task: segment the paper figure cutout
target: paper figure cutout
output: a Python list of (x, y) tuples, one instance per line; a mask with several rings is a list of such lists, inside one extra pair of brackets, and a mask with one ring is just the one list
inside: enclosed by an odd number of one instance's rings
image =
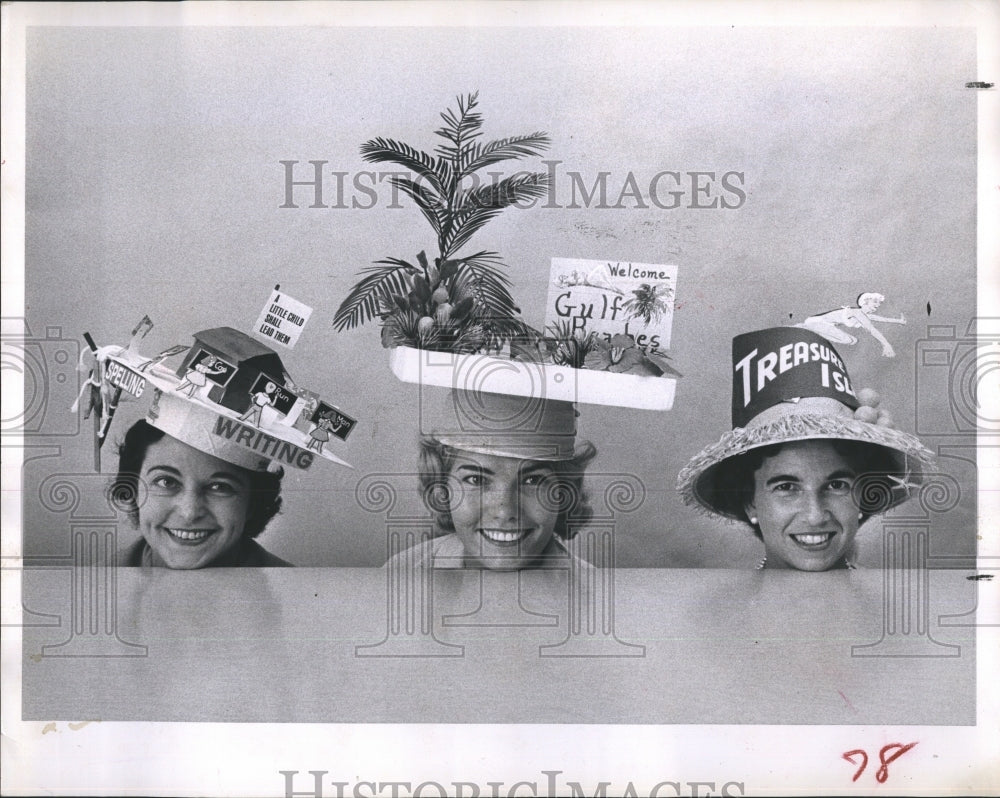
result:
[(205, 357), (198, 362), (186, 372), (181, 383), (177, 388), (177, 392), (184, 393), (189, 397), (193, 397), (195, 392), (207, 385), (209, 376), (226, 374), (227, 370), (225, 366), (221, 361), (217, 361), (214, 356), (206, 353)]
[(907, 324), (902, 314), (897, 318), (878, 316), (875, 312), (886, 298), (880, 293), (866, 292), (858, 296), (856, 306), (846, 306), (817, 315), (808, 317), (802, 322), (793, 326), (811, 330), (833, 343), (853, 345), (859, 341), (857, 337), (840, 328), (865, 329), (882, 345), (882, 356), (887, 357), (895, 357), (895, 351), (883, 334), (874, 326), (873, 322), (897, 324)]
[(312, 419), (314, 426), (309, 433), (312, 440), (310, 446), (318, 452), (322, 452), (324, 442), (329, 440), (331, 434), (344, 441), (356, 425), (357, 421), (324, 401), (319, 401)]
[(324, 411), (320, 415), (314, 427), (309, 434), (311, 440), (306, 447), (312, 449), (320, 453), (322, 453), (324, 443), (330, 440), (330, 432), (334, 431), (333, 411)]
[(252, 402), (250, 407), (240, 418), (240, 420), (249, 420), (252, 425), (256, 426), (260, 425), (262, 411), (264, 407), (271, 406), (276, 398), (277, 385), (274, 382), (266, 381), (262, 389), (252, 394)]
[(248, 422), (254, 426), (258, 427), (262, 426), (262, 419), (265, 408), (269, 408), (282, 417), (286, 417), (295, 405), (299, 398), (289, 386), (281, 386), (281, 380), (265, 374), (260, 374), (250, 390), (251, 404), (239, 419)]

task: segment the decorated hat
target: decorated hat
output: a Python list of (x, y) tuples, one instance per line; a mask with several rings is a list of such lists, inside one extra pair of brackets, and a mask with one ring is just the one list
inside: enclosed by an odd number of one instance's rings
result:
[[(311, 392), (300, 388), (290, 379), (278, 354), (267, 345), (238, 330), (223, 326), (194, 334), (194, 345), (173, 347), (153, 358), (145, 357), (136, 352), (136, 336), (128, 348), (113, 347), (100, 358), (99, 380), (94, 384), (103, 392), (151, 398), (146, 421), (174, 438), (212, 456), (249, 470), (262, 471), (280, 466), (305, 470), (320, 458), (351, 468), (350, 464), (333, 453), (328, 444), (334, 438), (345, 440), (357, 421)], [(184, 353), (179, 365), (170, 368), (166, 363)]]
[(443, 398), (439, 423), (433, 427), (430, 437), (443, 445), (469, 452), (550, 462), (571, 460), (577, 455), (576, 438), (577, 411), (572, 403), (559, 400), (467, 390), (450, 390)]
[(678, 474), (677, 487), (686, 505), (700, 507), (709, 513), (744, 522), (740, 497), (725, 467), (734, 458), (764, 446), (804, 440), (841, 440), (858, 442), (879, 448), (894, 466), (889, 494), (880, 498), (879, 511), (885, 511), (909, 498), (909, 488), (921, 485), (924, 471), (935, 463), (933, 454), (914, 436), (892, 428), (886, 415), (877, 410), (877, 401), (870, 403), (860, 401), (852, 386), (843, 360), (828, 340), (808, 330), (795, 327), (779, 327), (747, 333), (733, 338), (732, 430), (694, 456)]

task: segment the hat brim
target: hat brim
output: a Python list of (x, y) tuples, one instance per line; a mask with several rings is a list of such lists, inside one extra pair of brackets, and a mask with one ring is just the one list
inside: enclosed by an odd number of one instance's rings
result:
[(492, 440), (488, 435), (472, 437), (468, 436), (440, 434), (431, 434), (430, 439), (442, 445), (461, 451), (487, 455), (542, 462), (568, 462), (582, 457), (592, 449), (589, 443), (582, 441), (576, 441), (568, 447), (559, 444), (547, 445), (536, 442), (526, 442), (522, 445), (501, 438)]
[[(159, 364), (146, 367), (148, 362), (127, 351), (118, 356), (109, 358), (132, 373), (132, 383), (129, 392), (138, 398), (155, 391), (161, 392), (173, 406), (182, 408), (182, 413), (172, 412), (161, 418), (147, 417), (147, 421), (181, 441), (220, 459), (253, 470), (263, 470), (270, 463), (304, 470), (309, 468), (315, 459), (323, 459), (348, 468), (354, 467), (324, 447), (319, 451), (309, 448), (310, 437), (293, 427), (277, 424), (260, 427), (245, 424), (238, 413), (222, 406), (202, 400), (199, 396), (187, 396), (179, 390), (182, 382), (172, 371)], [(281, 457), (260, 454), (262, 444), (269, 452), (280, 451)], [(221, 436), (219, 430), (224, 427), (226, 432)]]
[(833, 440), (852, 441), (881, 448), (897, 466), (890, 488), (866, 483), (862, 490), (882, 495), (870, 498), (878, 512), (884, 512), (909, 499), (911, 488), (922, 484), (925, 472), (935, 466), (935, 456), (914, 436), (898, 430), (861, 421), (851, 417), (807, 414), (790, 414), (765, 424), (734, 429), (693, 457), (678, 475), (677, 489), (686, 505), (699, 508), (710, 515), (746, 523), (739, 486), (732, 484), (732, 478), (722, 479), (730, 470), (732, 460), (755, 449), (776, 444), (813, 440)]

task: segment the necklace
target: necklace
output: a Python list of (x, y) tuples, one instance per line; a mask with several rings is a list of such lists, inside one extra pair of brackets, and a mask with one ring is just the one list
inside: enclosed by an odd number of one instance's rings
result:
[[(849, 570), (856, 570), (857, 568), (856, 564), (849, 560), (846, 557), (842, 559), (842, 567), (843, 567)], [(756, 567), (756, 570), (766, 569), (767, 558), (766, 554), (761, 560)]]

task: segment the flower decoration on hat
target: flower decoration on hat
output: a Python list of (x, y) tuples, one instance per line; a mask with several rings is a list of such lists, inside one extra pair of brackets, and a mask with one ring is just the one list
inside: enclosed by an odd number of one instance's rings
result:
[[(360, 271), (357, 282), (335, 313), (334, 327), (344, 332), (373, 321), (380, 322), (382, 346), (394, 350), (389, 360), (399, 379), (452, 387), (454, 380), (443, 375), (438, 382), (426, 364), (442, 365), (445, 359), (421, 358), (419, 352), (441, 352), (458, 357), (492, 357), (511, 363), (525, 363), (524, 374), (534, 367), (546, 368), (547, 396), (565, 400), (669, 410), (673, 400), (673, 379), (680, 376), (667, 355), (677, 267), (615, 262), (553, 259), (544, 332), (527, 324), (510, 292), (511, 283), (499, 252), (483, 250), (462, 254), (473, 236), (508, 207), (529, 207), (537, 199), (551, 196), (549, 173), (519, 171), (502, 178), (490, 167), (543, 154), (550, 142), (544, 131), (484, 141), (477, 93), (457, 97), (457, 106), (440, 114), (444, 124), (434, 132), (442, 141), (431, 153), (392, 138), (374, 138), (361, 145), (363, 159), (373, 163), (393, 163), (410, 174), (394, 174), (389, 182), (412, 200), (435, 233), (437, 255), (430, 257), (425, 249), (412, 258), (387, 257)], [(562, 373), (559, 369), (603, 373), (590, 380)], [(648, 377), (668, 378), (654, 387), (637, 382)], [(481, 390), (501, 392), (518, 390), (506, 384)], [(452, 360), (453, 375), (463, 370), (461, 360)]]
[(416, 177), (393, 175), (389, 182), (412, 199), (434, 231), (439, 253), (431, 264), (423, 250), (414, 262), (391, 256), (362, 271), (363, 279), (355, 285), (334, 316), (335, 329), (346, 330), (378, 318), (383, 326), (382, 341), (388, 347), (403, 346), (461, 353), (497, 349), (528, 331), (513, 300), (499, 253), (484, 250), (463, 257), (458, 254), (476, 232), (508, 207), (546, 195), (548, 174), (519, 172), (498, 181), (484, 175), (484, 170), (499, 163), (541, 154), (550, 144), (547, 134), (540, 132), (481, 142), (483, 119), (478, 109), (478, 92), (457, 98), (457, 107), (441, 114), (444, 125), (435, 132), (443, 141), (432, 154), (390, 138), (374, 138), (361, 146), (363, 159), (373, 163), (390, 163), (403, 167)]

